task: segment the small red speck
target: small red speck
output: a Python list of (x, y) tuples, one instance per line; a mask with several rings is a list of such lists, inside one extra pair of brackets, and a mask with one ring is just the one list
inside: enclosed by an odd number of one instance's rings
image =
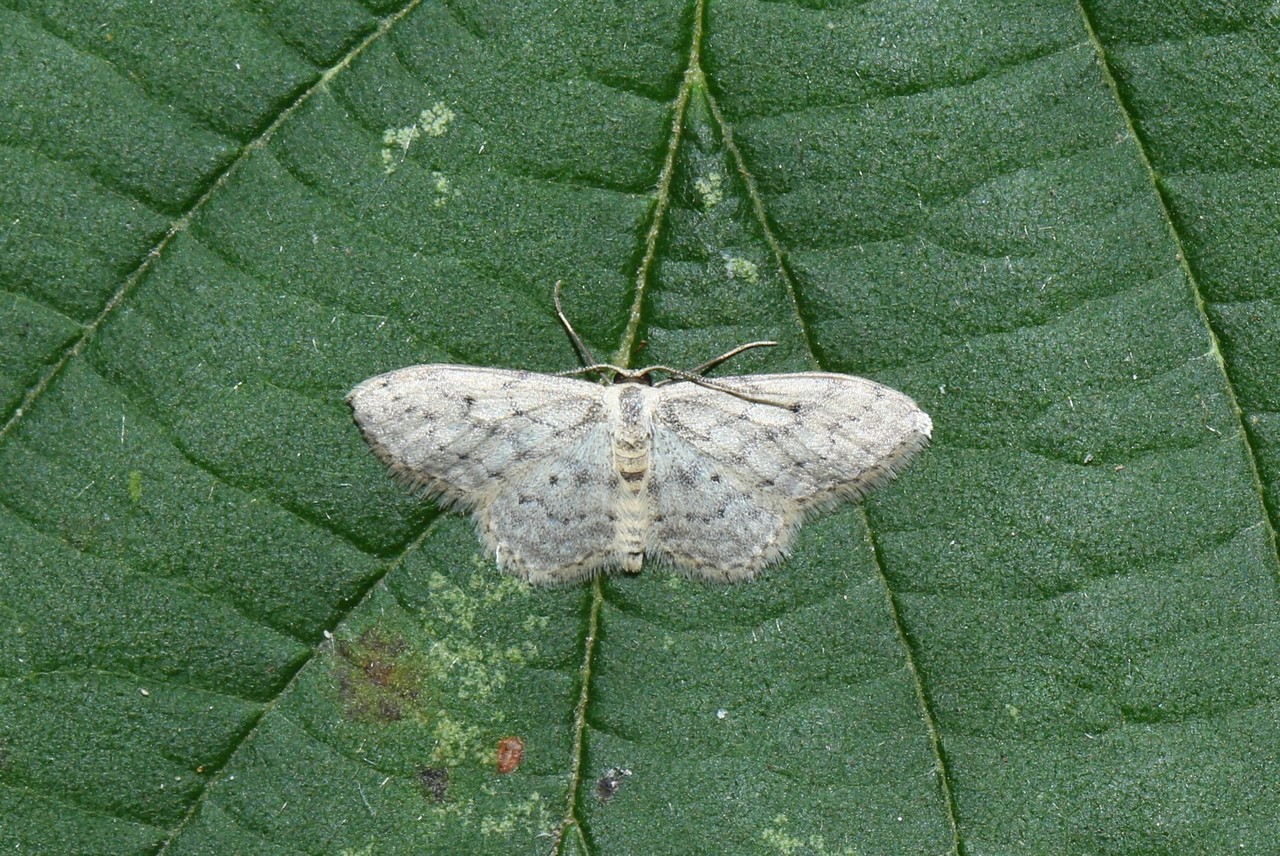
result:
[(497, 746), (496, 761), (497, 773), (502, 774), (508, 774), (514, 772), (522, 763), (524, 751), (524, 743), (521, 738), (512, 736), (500, 739)]

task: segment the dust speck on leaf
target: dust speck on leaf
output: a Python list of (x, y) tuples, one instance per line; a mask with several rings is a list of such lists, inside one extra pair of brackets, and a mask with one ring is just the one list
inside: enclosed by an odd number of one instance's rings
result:
[(596, 798), (602, 802), (608, 802), (615, 796), (621, 787), (625, 778), (632, 775), (632, 770), (618, 767), (612, 767), (596, 782), (595, 789)]

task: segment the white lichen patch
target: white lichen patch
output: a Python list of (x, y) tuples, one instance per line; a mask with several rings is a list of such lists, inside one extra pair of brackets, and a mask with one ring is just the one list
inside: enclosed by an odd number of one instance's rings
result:
[(484, 709), (491, 713), (483, 724), (463, 722), (442, 711), (433, 728), (436, 745), (433, 760), (449, 767), (474, 759), (487, 764), (492, 754), (491, 742), (486, 735), (503, 719), (502, 712), (490, 703), (495, 693), (508, 683), (510, 668), (524, 666), (539, 653), (536, 645), (531, 639), (505, 645), (487, 639), (477, 629), (477, 620), (510, 598), (529, 594), (529, 586), (512, 577), (494, 575), (477, 570), (462, 584), (438, 572), (433, 573), (427, 584), (432, 609), (423, 619), (425, 634), (434, 640), (425, 654), (435, 670), (434, 682), (444, 696), (460, 703), (459, 707), (469, 710)]
[(485, 702), (507, 682), (507, 667), (523, 665), (538, 653), (534, 642), (527, 640), (515, 645), (501, 647), (474, 634), (476, 616), (482, 610), (494, 608), (511, 593), (508, 589), (528, 589), (514, 578), (475, 574), (468, 589), (459, 588), (438, 572), (429, 581), (433, 604), (439, 607), (427, 621), (427, 631), (435, 640), (428, 654), (432, 661), (443, 666), (438, 680), (449, 685), (453, 697), (464, 701)]
[(422, 130), (423, 134), (436, 137), (441, 136), (446, 132), (450, 123), (456, 118), (456, 114), (442, 101), (438, 101), (432, 107), (424, 110), (419, 115), (418, 125)]
[(436, 743), (431, 756), (432, 763), (449, 767), (455, 767), (476, 756), (482, 741), (482, 730), (477, 726), (461, 723), (449, 717), (447, 713), (441, 712), (437, 718), (431, 733)]
[(410, 147), (422, 137), (438, 137), (443, 136), (456, 116), (455, 112), (443, 101), (437, 101), (434, 105), (421, 111), (416, 122), (405, 126), (385, 129), (383, 133), (383, 148), (381, 156), (384, 169), (387, 174), (393, 174), (405, 157)]
[(374, 842), (371, 842), (358, 849), (352, 848), (341, 848), (338, 852), (340, 856), (373, 856), (374, 852)]
[(705, 176), (700, 176), (694, 181), (694, 186), (700, 197), (704, 208), (711, 208), (723, 201), (724, 197), (724, 175), (717, 173), (712, 173)]
[(460, 191), (454, 188), (446, 175), (438, 171), (432, 171), (430, 175), (434, 192), (433, 204), (437, 207), (443, 207), (449, 200), (460, 196)]
[(523, 626), (526, 631), (532, 633), (536, 633), (545, 630), (550, 624), (550, 617), (546, 615), (530, 615), (525, 618)]
[(726, 275), (728, 279), (741, 279), (750, 283), (756, 283), (759, 279), (759, 268), (757, 264), (746, 258), (724, 255)]
[(767, 845), (783, 856), (800, 856), (800, 854), (814, 854), (814, 856), (856, 856), (857, 852), (854, 848), (847, 847), (836, 850), (828, 849), (824, 837), (816, 834), (805, 836), (792, 833), (784, 829), (789, 822), (786, 815), (776, 815), (773, 821), (773, 826), (762, 831), (762, 838)]
[(488, 816), (480, 818), (480, 830), (483, 835), (490, 836), (494, 835), (508, 837), (519, 831), (535, 834), (545, 831), (553, 826), (554, 822), (539, 792), (531, 792), (523, 801), (510, 804), (501, 816)]

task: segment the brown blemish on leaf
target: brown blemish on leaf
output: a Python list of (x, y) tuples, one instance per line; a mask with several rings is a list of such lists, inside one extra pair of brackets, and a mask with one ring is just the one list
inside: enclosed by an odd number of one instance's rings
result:
[(504, 775), (514, 772), (522, 763), (524, 752), (524, 741), (519, 737), (512, 736), (502, 738), (497, 744), (496, 762), (497, 772)]
[(446, 798), (449, 776), (448, 769), (443, 767), (419, 767), (416, 771), (416, 776), (420, 787), (425, 795), (436, 803), (444, 803)]
[(417, 702), (423, 679), (422, 670), (409, 653), (409, 644), (399, 635), (390, 636), (375, 628), (368, 628), (356, 640), (340, 640), (335, 645), (336, 659), (334, 669), (346, 715), (352, 720), (394, 722), (406, 717)]

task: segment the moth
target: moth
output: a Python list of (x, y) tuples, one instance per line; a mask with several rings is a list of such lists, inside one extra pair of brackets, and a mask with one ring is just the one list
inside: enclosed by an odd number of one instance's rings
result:
[[(472, 513), (484, 545), (501, 569), (535, 583), (569, 583), (609, 571), (638, 572), (647, 559), (695, 578), (724, 582), (749, 580), (786, 554), (798, 527), (808, 518), (843, 501), (856, 500), (895, 476), (931, 439), (932, 420), (907, 395), (865, 378), (834, 373), (808, 372), (706, 378), (703, 373), (747, 349), (776, 344), (755, 341), (688, 372), (657, 365), (635, 371), (594, 361), (574, 374), (612, 373), (615, 382), (607, 385), (570, 376), (445, 364), (412, 366), (373, 377), (358, 385), (347, 398), (365, 440), (395, 476), (450, 508)], [(556, 286), (555, 302), (559, 317), (582, 354), (590, 354), (564, 316)]]

